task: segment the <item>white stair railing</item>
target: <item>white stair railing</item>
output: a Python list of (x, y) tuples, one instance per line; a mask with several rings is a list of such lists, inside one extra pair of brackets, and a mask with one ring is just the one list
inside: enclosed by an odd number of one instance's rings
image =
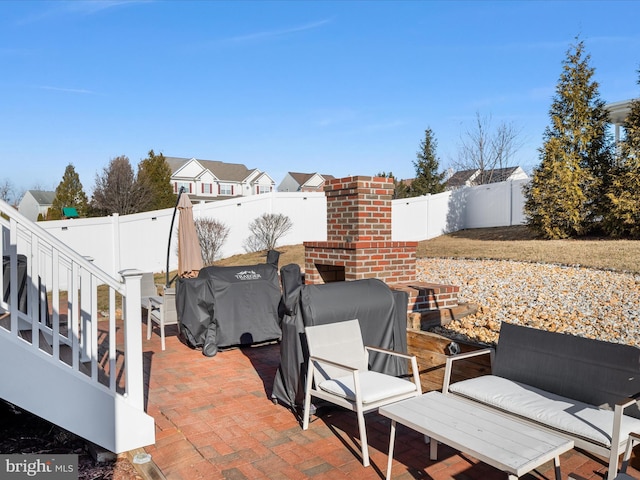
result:
[[(83, 378), (79, 385), (89, 383), (93, 390), (97, 389), (113, 397), (116, 404), (126, 404), (128, 410), (144, 412), (144, 405), (140, 286), (141, 272), (134, 270), (122, 271), (122, 283), (110, 276), (4, 202), (0, 200), (0, 221), (3, 261), (3, 271), (0, 277), (0, 334), (4, 338), (30, 348), (34, 354), (67, 370), (69, 374)], [(118, 438), (127, 438), (126, 432), (116, 432), (114, 444), (105, 447), (115, 451)], [(153, 431), (142, 437), (153, 440)], [(138, 431), (133, 437), (141, 437)], [(82, 392), (67, 392), (72, 395)], [(70, 426), (60, 425), (71, 430)]]

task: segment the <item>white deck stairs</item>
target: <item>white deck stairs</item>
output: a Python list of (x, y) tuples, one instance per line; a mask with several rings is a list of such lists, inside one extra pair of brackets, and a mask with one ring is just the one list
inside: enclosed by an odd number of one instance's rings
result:
[(155, 420), (145, 412), (140, 293), (141, 271), (131, 270), (121, 272), (122, 280), (114, 279), (0, 199), (0, 222), (3, 262), (0, 286), (0, 398), (43, 418), (111, 452), (120, 453), (153, 444), (155, 440)]

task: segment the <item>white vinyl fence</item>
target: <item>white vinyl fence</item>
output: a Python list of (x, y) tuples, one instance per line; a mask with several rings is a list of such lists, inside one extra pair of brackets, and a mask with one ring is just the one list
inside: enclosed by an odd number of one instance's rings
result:
[(432, 238), (448, 233), (464, 229), (519, 225), (526, 222), (523, 210), (524, 202), (523, 187), (530, 180), (518, 180), (464, 188), (433, 195), (394, 200), (392, 204), (392, 229), (393, 241), (418, 241)]
[[(74, 250), (91, 259), (99, 267), (115, 276), (123, 269), (135, 268), (144, 271), (165, 272), (169, 252), (169, 271), (177, 269), (177, 241), (176, 232), (179, 214), (177, 212), (169, 248), (170, 229), (174, 208), (123, 216), (115, 214), (107, 217), (40, 222), (39, 224)], [(522, 188), (527, 180), (471, 187), (439, 194), (392, 201), (392, 241), (420, 241), (462, 229), (524, 224)], [(326, 200), (323, 192), (274, 192), (265, 194), (194, 205), (194, 218), (209, 217), (224, 223), (229, 227), (229, 236), (222, 248), (221, 257), (244, 253), (244, 242), (250, 236), (249, 223), (264, 213), (282, 213), (291, 219), (294, 228), (278, 243), (284, 245), (300, 244), (305, 241), (326, 241)]]

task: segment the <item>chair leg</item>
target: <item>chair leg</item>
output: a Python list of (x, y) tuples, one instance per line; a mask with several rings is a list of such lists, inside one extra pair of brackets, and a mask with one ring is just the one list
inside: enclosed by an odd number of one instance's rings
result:
[(632, 451), (636, 443), (639, 439), (636, 433), (631, 433), (627, 441), (627, 445), (623, 456), (623, 460), (619, 471), (625, 474), (628, 466)]
[(151, 337), (152, 325), (151, 326), (152, 322), (150, 311), (151, 310), (148, 310), (147, 317), (147, 339), (148, 341)]
[(313, 362), (309, 361), (309, 365), (307, 373), (305, 389), (304, 409), (303, 414), (303, 430), (307, 430), (308, 428), (310, 412), (311, 394), (311, 390), (313, 379), (313, 368), (312, 363)]
[(368, 445), (364, 415), (361, 405), (357, 405), (357, 413), (359, 429), (361, 445), (362, 456), (363, 466), (367, 467), (370, 465), (368, 449)]
[(607, 474), (607, 480), (614, 480), (617, 475), (618, 471), (618, 455), (614, 453), (611, 453), (609, 461), (609, 466)]
[(161, 342), (161, 348), (164, 352), (165, 348), (165, 329), (164, 322), (162, 319), (160, 322)]

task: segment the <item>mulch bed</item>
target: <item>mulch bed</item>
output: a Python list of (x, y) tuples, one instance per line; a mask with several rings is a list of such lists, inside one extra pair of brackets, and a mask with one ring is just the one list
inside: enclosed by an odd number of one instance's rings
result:
[(0, 400), (0, 453), (5, 454), (78, 454), (78, 480), (143, 480), (141, 476), (129, 460), (126, 455), (120, 455), (113, 461), (97, 462), (91, 454), (86, 441), (63, 429), (45, 420), (26, 411)]

